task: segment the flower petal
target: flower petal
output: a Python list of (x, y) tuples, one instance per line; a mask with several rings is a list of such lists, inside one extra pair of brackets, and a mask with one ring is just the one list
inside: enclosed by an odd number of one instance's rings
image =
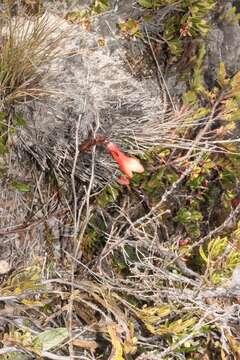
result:
[(141, 173), (145, 171), (139, 160), (133, 157), (130, 157), (126, 155), (119, 149), (117, 145), (111, 142), (109, 142), (106, 146), (107, 149), (113, 158), (118, 164), (120, 169), (128, 178), (132, 178), (133, 176), (133, 172)]
[(126, 186), (130, 185), (128, 184), (130, 183), (128, 178), (124, 176), (120, 176), (117, 178), (117, 182), (122, 185)]
[(127, 167), (131, 169), (132, 172), (141, 173), (145, 172), (144, 171), (144, 168), (138, 159), (131, 157), (127, 157), (127, 159), (125, 159), (125, 161), (127, 165)]

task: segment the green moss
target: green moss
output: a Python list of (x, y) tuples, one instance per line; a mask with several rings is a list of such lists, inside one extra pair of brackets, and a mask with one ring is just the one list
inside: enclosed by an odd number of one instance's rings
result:
[(101, 207), (101, 208), (105, 208), (110, 204), (117, 200), (118, 194), (119, 196), (119, 191), (120, 187), (116, 184), (113, 186), (108, 186), (97, 196), (96, 201), (97, 205)]

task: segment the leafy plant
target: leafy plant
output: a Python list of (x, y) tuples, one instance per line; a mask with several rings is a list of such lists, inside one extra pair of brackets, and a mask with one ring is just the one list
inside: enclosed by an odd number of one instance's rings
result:
[(199, 237), (200, 235), (200, 224), (203, 219), (203, 216), (201, 212), (197, 210), (192, 207), (188, 207), (190, 208), (180, 208), (173, 220), (183, 225), (184, 225), (185, 228), (189, 236), (194, 237)]
[[(197, 318), (189, 316), (190, 318), (187, 317), (173, 320), (174, 316), (174, 309), (167, 305), (162, 305), (164, 306), (149, 308), (144, 308), (140, 311), (139, 315), (141, 319), (150, 333), (157, 335), (165, 335), (169, 334), (170, 335), (174, 334), (175, 336), (179, 335), (182, 336), (186, 332), (195, 324)], [(171, 314), (172, 316), (172, 321), (165, 321), (161, 326), (157, 325), (165, 318)]]
[[(188, 37), (195, 38), (200, 37), (204, 37), (207, 35), (209, 28), (206, 18), (209, 12), (214, 8), (215, 4), (215, 0), (199, 0), (201, 1), (193, 0), (181, 0), (178, 5), (181, 9), (181, 13), (177, 12), (170, 15), (164, 23), (164, 29), (163, 36), (168, 46), (170, 51), (173, 56), (178, 57), (182, 54), (183, 50), (182, 39)], [(170, 5), (175, 5), (176, 2), (173, 0), (138, 0), (138, 4), (145, 8), (150, 9), (154, 9), (165, 6)]]
[(6, 283), (2, 286), (1, 290), (1, 294), (4, 295), (15, 295), (24, 294), (25, 291), (32, 291), (45, 288), (40, 283), (41, 274), (39, 266), (35, 265), (37, 266), (34, 266), (22, 269), (22, 270), (12, 274), (8, 279)]
[(119, 194), (119, 189), (118, 185), (114, 185), (116, 186), (107, 186), (98, 196), (96, 200), (97, 201), (97, 205), (103, 208), (105, 208), (110, 204), (114, 202), (117, 198)]
[(13, 344), (16, 348), (20, 347), (32, 352), (39, 356), (41, 356), (42, 351), (47, 351), (61, 344), (68, 336), (68, 330), (65, 328), (52, 328), (54, 329), (44, 331), (37, 336), (33, 336), (29, 331), (24, 331), (12, 330), (8, 334), (4, 333), (3, 343), (4, 345)]
[(232, 239), (227, 237), (218, 237), (214, 239), (209, 242), (205, 251), (201, 245), (199, 251), (202, 258), (206, 263), (206, 268), (205, 275), (207, 279), (214, 284), (220, 283), (227, 278), (231, 276), (232, 272), (240, 263), (240, 255), (238, 251), (232, 247), (231, 241), (232, 242), (240, 241), (235, 238), (236, 234), (236, 230), (232, 235)]
[(131, 18), (128, 19), (128, 20), (119, 23), (119, 27), (121, 34), (125, 37), (131, 39), (129, 38), (141, 37), (140, 29), (140, 25), (139, 22)]
[(107, 0), (94, 0), (88, 8), (82, 10), (70, 11), (66, 14), (65, 18), (70, 21), (74, 23), (77, 23), (83, 26), (86, 30), (90, 30), (91, 26), (90, 17), (98, 15), (108, 10), (109, 6), (109, 1)]

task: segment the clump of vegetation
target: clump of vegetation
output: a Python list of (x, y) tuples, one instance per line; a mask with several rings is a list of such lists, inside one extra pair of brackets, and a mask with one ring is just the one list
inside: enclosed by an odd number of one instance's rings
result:
[(79, 10), (67, 12), (66, 16), (64, 17), (69, 21), (70, 21), (74, 23), (78, 23), (83, 26), (86, 30), (90, 30), (91, 26), (90, 19), (92, 16), (96, 16), (103, 13), (109, 9), (109, 1), (107, 0), (96, 0), (92, 2), (91, 2), (90, 6), (85, 9), (79, 11)]
[(42, 78), (46, 75), (46, 68), (43, 67), (56, 57), (59, 51), (59, 44), (64, 34), (56, 35), (57, 24), (49, 24), (46, 17), (30, 19), (26, 18), (10, 17), (6, 15), (0, 19), (1, 42), (0, 61), (0, 65), (1, 109), (3, 109), (11, 104), (35, 97), (40, 97), (47, 93), (47, 89), (43, 90), (41, 83)]
[(209, 29), (209, 25), (206, 17), (209, 16), (209, 12), (213, 10), (215, 5), (215, 0), (208, 0), (194, 1), (184, 0), (177, 4), (172, 0), (156, 0), (138, 0), (139, 5), (147, 9), (151, 9), (155, 10), (164, 7), (172, 6), (169, 11), (169, 14), (164, 22), (164, 28), (162, 36), (168, 47), (172, 56), (177, 58), (184, 52), (184, 39), (191, 37), (193, 39), (206, 36)]

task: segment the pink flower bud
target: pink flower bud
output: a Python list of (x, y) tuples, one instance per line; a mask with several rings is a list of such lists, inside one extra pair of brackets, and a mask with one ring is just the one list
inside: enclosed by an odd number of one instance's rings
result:
[(126, 155), (119, 149), (117, 145), (111, 142), (110, 142), (108, 143), (107, 143), (106, 147), (109, 152), (118, 165), (121, 172), (124, 173), (130, 180), (133, 176), (133, 172), (139, 173), (143, 173), (144, 169), (142, 165), (139, 160), (133, 157), (130, 157)]

